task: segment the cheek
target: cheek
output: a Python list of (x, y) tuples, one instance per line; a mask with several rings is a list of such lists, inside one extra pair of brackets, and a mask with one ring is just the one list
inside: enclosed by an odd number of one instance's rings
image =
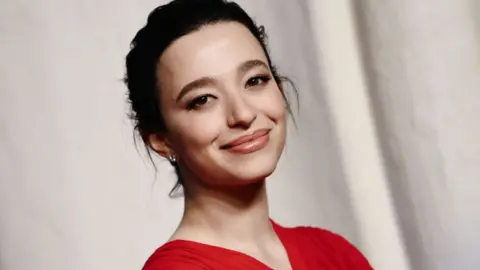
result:
[(194, 150), (204, 150), (212, 144), (219, 135), (221, 124), (221, 117), (214, 113), (206, 114), (198, 114), (194, 115), (193, 114), (186, 117), (181, 117), (175, 121), (179, 124), (172, 125), (171, 130), (172, 137), (171, 140), (174, 148), (177, 153), (181, 155), (192, 155), (199, 154), (199, 151), (191, 151)]
[(285, 121), (286, 114), (287, 112), (286, 107), (286, 103), (280, 90), (277, 86), (273, 86), (266, 91), (262, 98), (260, 110), (264, 112), (266, 116), (273, 120), (274, 122), (281, 123)]

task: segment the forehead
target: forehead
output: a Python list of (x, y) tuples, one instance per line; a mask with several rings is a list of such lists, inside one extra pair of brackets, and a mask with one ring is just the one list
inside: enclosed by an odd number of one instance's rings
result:
[(220, 76), (225, 73), (235, 70), (239, 64), (252, 59), (257, 59), (266, 61), (266, 57), (258, 40), (250, 32), (246, 27), (238, 23), (232, 22), (223, 22), (205, 26), (196, 31), (182, 37), (177, 40), (170, 45), (159, 60), (158, 67), (158, 72), (162, 73), (172, 79), (181, 80), (193, 80), (199, 77), (210, 76)]

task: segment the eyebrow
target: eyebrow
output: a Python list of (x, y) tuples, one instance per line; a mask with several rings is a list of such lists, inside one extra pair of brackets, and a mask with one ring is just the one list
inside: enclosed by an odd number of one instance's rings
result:
[(268, 65), (264, 62), (261, 60), (256, 59), (254, 60), (250, 60), (243, 63), (238, 66), (237, 71), (243, 75), (245, 73), (253, 68), (258, 67), (263, 67), (267, 69), (268, 69)]
[[(187, 93), (192, 91), (198, 88), (202, 88), (208, 86), (214, 85), (216, 80), (212, 77), (203, 77), (198, 79), (197, 79), (189, 83), (183, 87), (182, 88), (179, 94), (176, 99), (177, 102), (181, 100)], [(237, 72), (242, 75), (249, 71), (250, 70), (256, 67), (263, 67), (267, 69), (268, 69), (268, 66), (264, 61), (256, 59), (254, 60), (249, 60), (245, 62), (244, 62), (237, 67)]]

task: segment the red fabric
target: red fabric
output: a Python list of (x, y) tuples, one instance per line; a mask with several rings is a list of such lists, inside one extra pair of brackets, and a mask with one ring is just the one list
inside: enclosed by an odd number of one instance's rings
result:
[[(316, 228), (308, 227), (285, 228), (273, 223), (276, 232), (283, 244), (288, 254), (290, 262), (294, 270), (320, 270), (324, 269), (333, 270), (369, 270), (373, 269), (363, 255), (351, 244), (342, 237), (326, 230)], [(176, 240), (166, 244), (161, 247), (149, 258), (142, 270), (180, 270), (184, 269), (193, 270), (265, 270), (272, 269), (250, 256), (231, 250), (190, 241)]]

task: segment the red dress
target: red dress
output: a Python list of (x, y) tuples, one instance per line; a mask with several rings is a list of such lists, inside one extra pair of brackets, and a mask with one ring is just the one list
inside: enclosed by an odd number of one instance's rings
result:
[[(293, 270), (369, 270), (373, 269), (365, 258), (355, 247), (342, 237), (326, 230), (309, 227), (286, 228), (272, 222), (276, 233), (286, 249)], [(236, 251), (185, 240), (175, 240), (162, 245), (147, 261), (143, 270), (237, 270), (267, 270), (271, 268), (252, 257)]]

